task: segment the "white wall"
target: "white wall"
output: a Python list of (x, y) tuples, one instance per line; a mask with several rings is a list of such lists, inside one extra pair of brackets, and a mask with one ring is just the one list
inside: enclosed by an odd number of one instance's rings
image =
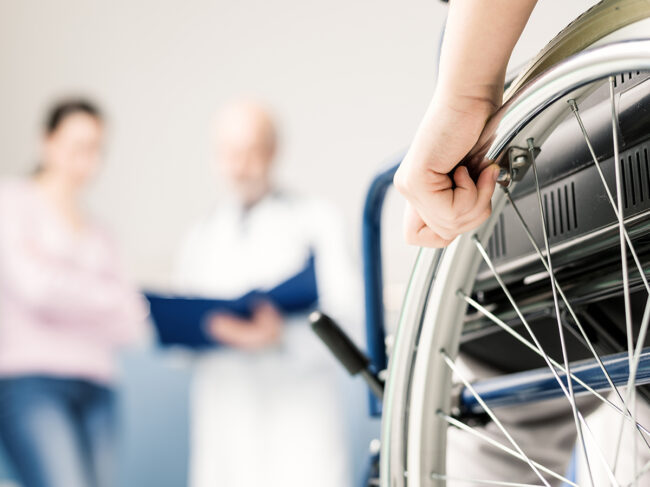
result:
[[(0, 13), (0, 173), (26, 173), (36, 161), (39, 130), (45, 108), (59, 95), (85, 93), (97, 100), (110, 116), (110, 140), (107, 166), (89, 196), (93, 207), (117, 232), (136, 279), (148, 285), (165, 285), (177, 243), (188, 222), (216, 198), (217, 184), (211, 170), (209, 123), (213, 112), (229, 97), (250, 93), (269, 101), (280, 118), (284, 146), (277, 174), (284, 185), (332, 199), (346, 216), (353, 247), (358, 248), (358, 230), (363, 194), (372, 174), (389, 158), (407, 146), (432, 91), (435, 79), (435, 54), (446, 7), (438, 1), (339, 0), (139, 1), (117, 0), (112, 2), (1, 0)], [(556, 10), (579, 12), (587, 1), (543, 0), (538, 7), (537, 18), (514, 57), (519, 64), (565, 23)], [(394, 209), (388, 217), (391, 253), (398, 256), (395, 274), (403, 281), (412, 254), (400, 242), (399, 209)]]
[[(89, 197), (93, 207), (117, 232), (136, 279), (148, 285), (165, 285), (178, 241), (188, 222), (215, 199), (218, 187), (210, 166), (209, 123), (213, 112), (229, 97), (250, 93), (269, 101), (280, 118), (283, 146), (278, 175), (284, 185), (332, 199), (346, 216), (353, 248), (358, 248), (358, 230), (363, 194), (372, 174), (389, 158), (407, 146), (434, 86), (436, 50), (446, 7), (438, 1), (339, 0), (139, 1), (117, 0), (112, 2), (1, 0), (0, 9), (0, 173), (25, 173), (36, 162), (38, 133), (45, 108), (59, 95), (85, 93), (102, 104), (110, 118), (110, 140), (107, 166)], [(519, 65), (565, 23), (556, 10), (579, 12), (589, 1), (543, 0), (512, 61)], [(412, 253), (401, 247), (398, 208), (388, 216), (391, 255), (398, 255), (395, 275), (404, 278)]]
[(298, 1), (292, 0), (219, 2), (197, 1), (36, 2), (35, 0), (0, 2), (0, 167), (3, 173), (24, 173), (36, 159), (39, 124), (45, 107), (58, 95), (78, 92), (90, 94), (110, 115), (111, 134), (107, 166), (91, 195), (92, 206), (114, 227), (124, 245), (135, 275), (141, 282), (165, 283), (173, 253), (186, 224), (215, 198), (216, 182), (211, 170), (209, 123), (214, 110), (230, 97), (249, 92), (271, 102), (280, 119), (283, 144), (278, 176), (287, 186), (333, 199), (348, 218), (351, 231), (356, 232), (365, 185), (380, 163), (407, 144), (433, 87), (436, 40), (445, 8), (432, 0), (418, 0), (407, 5), (386, 1)]

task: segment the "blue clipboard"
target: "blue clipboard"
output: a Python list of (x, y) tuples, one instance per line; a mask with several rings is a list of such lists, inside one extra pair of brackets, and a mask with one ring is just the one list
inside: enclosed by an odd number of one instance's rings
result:
[(206, 319), (214, 313), (224, 313), (231, 314), (244, 318), (250, 317), (256, 304), (262, 301), (271, 302), (282, 314), (291, 314), (309, 311), (314, 308), (318, 300), (314, 258), (312, 254), (302, 270), (268, 291), (254, 290), (236, 299), (229, 300), (202, 298), (151, 292), (144, 293), (150, 305), (150, 313), (158, 334), (160, 343), (165, 346), (180, 345), (198, 349), (218, 346), (219, 344), (206, 333)]

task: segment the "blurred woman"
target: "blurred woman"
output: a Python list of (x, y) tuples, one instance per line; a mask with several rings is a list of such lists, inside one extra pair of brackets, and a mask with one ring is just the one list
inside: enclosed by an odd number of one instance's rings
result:
[(114, 354), (117, 348), (136, 341), (144, 335), (145, 308), (141, 299), (122, 271), (113, 241), (101, 227), (86, 215), (81, 204), (82, 192), (101, 165), (104, 126), (99, 111), (90, 103), (81, 100), (63, 102), (54, 107), (46, 121), (42, 146), (42, 163), (33, 178), (0, 182), (0, 437), (24, 487), (104, 487), (112, 484), (114, 423), (112, 382), (114, 378)]

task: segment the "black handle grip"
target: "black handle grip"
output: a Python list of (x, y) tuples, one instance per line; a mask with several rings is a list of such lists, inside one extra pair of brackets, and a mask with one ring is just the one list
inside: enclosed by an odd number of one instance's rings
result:
[(318, 311), (314, 311), (309, 317), (313, 331), (315, 332), (341, 364), (343, 365), (350, 375), (354, 376), (360, 374), (375, 395), (380, 399), (383, 397), (384, 385), (383, 381), (377, 377), (370, 366), (370, 359), (360, 350), (340, 327), (328, 316)]
[(366, 369), (370, 363), (369, 358), (359, 349), (339, 326), (328, 316), (318, 311), (314, 311), (309, 317), (312, 329), (319, 337), (337, 359), (346, 369), (350, 375), (355, 375)]

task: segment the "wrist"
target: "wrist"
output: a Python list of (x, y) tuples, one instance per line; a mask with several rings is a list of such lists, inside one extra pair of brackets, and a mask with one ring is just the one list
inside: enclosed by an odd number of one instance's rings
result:
[(437, 166), (440, 172), (448, 172), (471, 150), (478, 140), (487, 120), (499, 106), (496, 102), (490, 99), (455, 94), (451, 96), (444, 96), (439, 92), (433, 98), (419, 127), (403, 164), (411, 170), (402, 172), (400, 179), (409, 177), (420, 179), (423, 172), (428, 173), (433, 165)]
[(440, 87), (435, 90), (434, 95), (427, 110), (427, 116), (446, 117), (456, 114), (460, 114), (464, 117), (478, 118), (484, 121), (500, 107), (502, 102), (502, 87), (498, 91), (486, 88), (482, 89), (462, 89), (460, 88), (448, 89)]

